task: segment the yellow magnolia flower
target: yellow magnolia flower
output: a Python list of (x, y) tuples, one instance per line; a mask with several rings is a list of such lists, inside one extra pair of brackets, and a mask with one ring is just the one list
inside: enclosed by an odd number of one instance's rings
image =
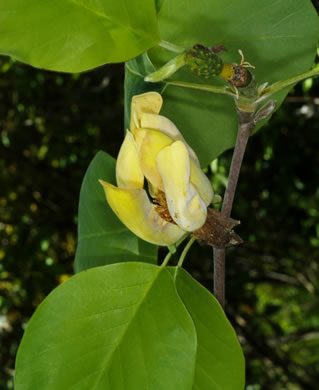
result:
[[(159, 115), (162, 104), (162, 96), (154, 91), (136, 96), (132, 100), (130, 129), (127, 133), (119, 153), (116, 166), (116, 175), (117, 187), (100, 179), (105, 192), (106, 198), (111, 208), (123, 223), (139, 237), (151, 243), (159, 245), (170, 245), (176, 242), (187, 232), (195, 231), (203, 226), (207, 217), (207, 206), (212, 202), (213, 192), (210, 182), (201, 169), (196, 155), (186, 142), (174, 124), (164, 116)], [(148, 185), (148, 194), (144, 187), (145, 178)]]

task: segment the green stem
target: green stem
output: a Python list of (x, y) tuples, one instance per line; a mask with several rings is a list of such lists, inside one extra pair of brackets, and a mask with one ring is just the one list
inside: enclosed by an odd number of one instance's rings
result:
[[(292, 86), (298, 82), (311, 77), (319, 76), (319, 63), (314, 68), (306, 72), (301, 73), (285, 80), (278, 81), (267, 87), (262, 90), (260, 96), (255, 100), (250, 99), (243, 96), (240, 97), (242, 104), (247, 104), (251, 106), (252, 102), (257, 105), (269, 98), (274, 94), (288, 87)], [(179, 81), (165, 81), (166, 84), (176, 86), (193, 89), (204, 91), (211, 93), (220, 94), (226, 95), (234, 97), (236, 96), (231, 90), (228, 86), (217, 86), (204, 84), (200, 84), (184, 81)]]
[(176, 249), (189, 235), (189, 233), (185, 233), (173, 246), (174, 250), (169, 249), (169, 251), (165, 258), (164, 259), (161, 265), (162, 266), (166, 266), (173, 254), (175, 254), (176, 250)]
[(317, 64), (314, 68), (309, 71), (301, 73), (285, 80), (278, 81), (267, 87), (262, 91), (261, 95), (256, 101), (256, 103), (259, 103), (265, 100), (274, 94), (280, 91), (297, 83), (298, 82), (311, 77), (318, 76), (319, 74), (319, 64)]
[(193, 243), (197, 240), (196, 239), (195, 237), (192, 237), (188, 242), (183, 251), (181, 254), (181, 255), (178, 262), (177, 267), (182, 267), (185, 257)]
[(182, 236), (175, 244), (176, 249), (187, 237), (188, 237), (190, 233), (188, 232)]
[(161, 265), (161, 267), (165, 267), (168, 263), (173, 254), (173, 252), (168, 252), (168, 253), (164, 259)]
[(181, 53), (185, 51), (185, 49), (186, 48), (179, 46), (167, 41), (161, 40), (159, 44), (157, 45), (159, 46), (170, 51), (177, 53)]
[(226, 86), (216, 86), (204, 84), (199, 84), (183, 81), (166, 81), (167, 86), (168, 85), (172, 85), (187, 88), (199, 90), (208, 92), (213, 93), (215, 93), (227, 95), (234, 97), (236, 95)]
[(147, 75), (144, 79), (145, 80), (143, 81), (156, 83), (157, 82), (163, 81), (171, 76), (179, 69), (185, 65), (185, 56), (184, 52), (173, 58), (172, 58), (172, 59), (156, 71), (152, 73)]

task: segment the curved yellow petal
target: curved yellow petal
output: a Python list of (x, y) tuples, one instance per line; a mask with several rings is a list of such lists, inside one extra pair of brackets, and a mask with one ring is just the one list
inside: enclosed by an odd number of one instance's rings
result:
[(160, 190), (156, 187), (152, 185), (152, 183), (148, 181), (147, 184), (148, 182), (148, 192), (150, 196), (154, 199), (157, 197)]
[(155, 206), (151, 203), (144, 189), (124, 189), (118, 188), (109, 183), (100, 180), (105, 192), (106, 198), (110, 206), (114, 212), (126, 227), (139, 237), (144, 240), (157, 245), (171, 245), (181, 238), (185, 232), (176, 225), (163, 220), (154, 209)]
[(214, 194), (214, 192), (211, 183), (207, 177), (198, 165), (193, 162), (191, 158), (190, 160), (190, 180), (197, 190), (199, 192), (200, 196), (207, 206), (211, 204)]
[(191, 158), (199, 165), (199, 161), (197, 156), (191, 147), (188, 145), (183, 136), (173, 122), (167, 118), (163, 116), (150, 113), (143, 113), (141, 119), (140, 123), (142, 128), (154, 129), (162, 132), (167, 135), (175, 141), (179, 140), (183, 142), (187, 147)]
[(144, 112), (141, 117), (141, 121), (140, 121), (142, 129), (143, 128), (148, 128), (158, 130), (164, 133), (170, 137), (175, 140), (182, 140), (184, 141), (183, 137), (173, 122), (167, 118), (161, 115), (157, 114), (148, 113)]
[(139, 153), (142, 144), (145, 136), (147, 132), (147, 130), (146, 129), (138, 128), (140, 129), (136, 129), (134, 134), (134, 138), (136, 145), (138, 153)]
[(205, 223), (207, 215), (207, 208), (205, 203), (201, 198), (198, 191), (190, 181), (190, 160), (187, 148), (182, 141), (177, 141), (158, 152), (157, 161), (157, 167), (163, 181), (167, 204), (170, 214), (173, 219), (183, 230), (192, 231), (198, 229)]
[(164, 189), (162, 180), (157, 168), (156, 157), (159, 152), (165, 147), (172, 144), (173, 140), (162, 132), (156, 130), (142, 129), (137, 129), (137, 139), (139, 131), (143, 133), (143, 138), (141, 144), (139, 148), (139, 155), (142, 171), (145, 176), (152, 184), (154, 186), (162, 190)]
[(118, 187), (123, 188), (143, 188), (144, 182), (144, 176), (140, 164), (137, 148), (133, 136), (128, 130), (125, 138), (120, 149), (116, 165), (116, 179)]
[(143, 113), (145, 112), (157, 114), (159, 113), (162, 106), (163, 102), (162, 98), (160, 94), (156, 92), (149, 92), (139, 95), (133, 96), (131, 106), (131, 113), (130, 128), (134, 136), (136, 128), (141, 128), (140, 121)]

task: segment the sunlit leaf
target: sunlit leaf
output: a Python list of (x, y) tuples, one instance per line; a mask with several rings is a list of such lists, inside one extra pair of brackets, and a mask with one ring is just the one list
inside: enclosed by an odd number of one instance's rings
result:
[(109, 62), (121, 62), (134, 57), (155, 45), (159, 39), (156, 16), (156, 8), (153, 0), (129, 0), (55, 0), (54, 2), (30, 0), (11, 0), (0, 2), (0, 53), (6, 54), (21, 61), (36, 67), (65, 72), (78, 72), (90, 69)]
[(145, 263), (124, 263), (92, 269), (78, 274), (60, 286), (49, 295), (38, 308), (28, 325), (17, 355), (15, 386), (15, 390), (44, 390), (69, 389), (86, 390), (91, 389), (102, 390), (161, 390), (192, 389), (196, 348), (196, 337), (194, 324), (177, 293), (174, 285), (174, 281), (167, 269)]
[[(211, 293), (195, 280), (183, 269), (177, 269), (176, 278), (176, 288), (193, 320), (195, 325), (197, 337), (197, 349), (194, 385), (193, 390), (243, 390), (245, 383), (245, 364), (243, 354), (235, 332), (218, 302)], [(176, 268), (170, 268), (172, 275), (176, 273)]]

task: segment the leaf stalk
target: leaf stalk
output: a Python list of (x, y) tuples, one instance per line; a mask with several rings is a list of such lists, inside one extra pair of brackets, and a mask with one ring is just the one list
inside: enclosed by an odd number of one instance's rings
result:
[(178, 262), (177, 267), (182, 267), (183, 263), (188, 252), (192, 245), (196, 240), (195, 236), (194, 238), (193, 236), (188, 242), (187, 244), (183, 250), (180, 257)]

